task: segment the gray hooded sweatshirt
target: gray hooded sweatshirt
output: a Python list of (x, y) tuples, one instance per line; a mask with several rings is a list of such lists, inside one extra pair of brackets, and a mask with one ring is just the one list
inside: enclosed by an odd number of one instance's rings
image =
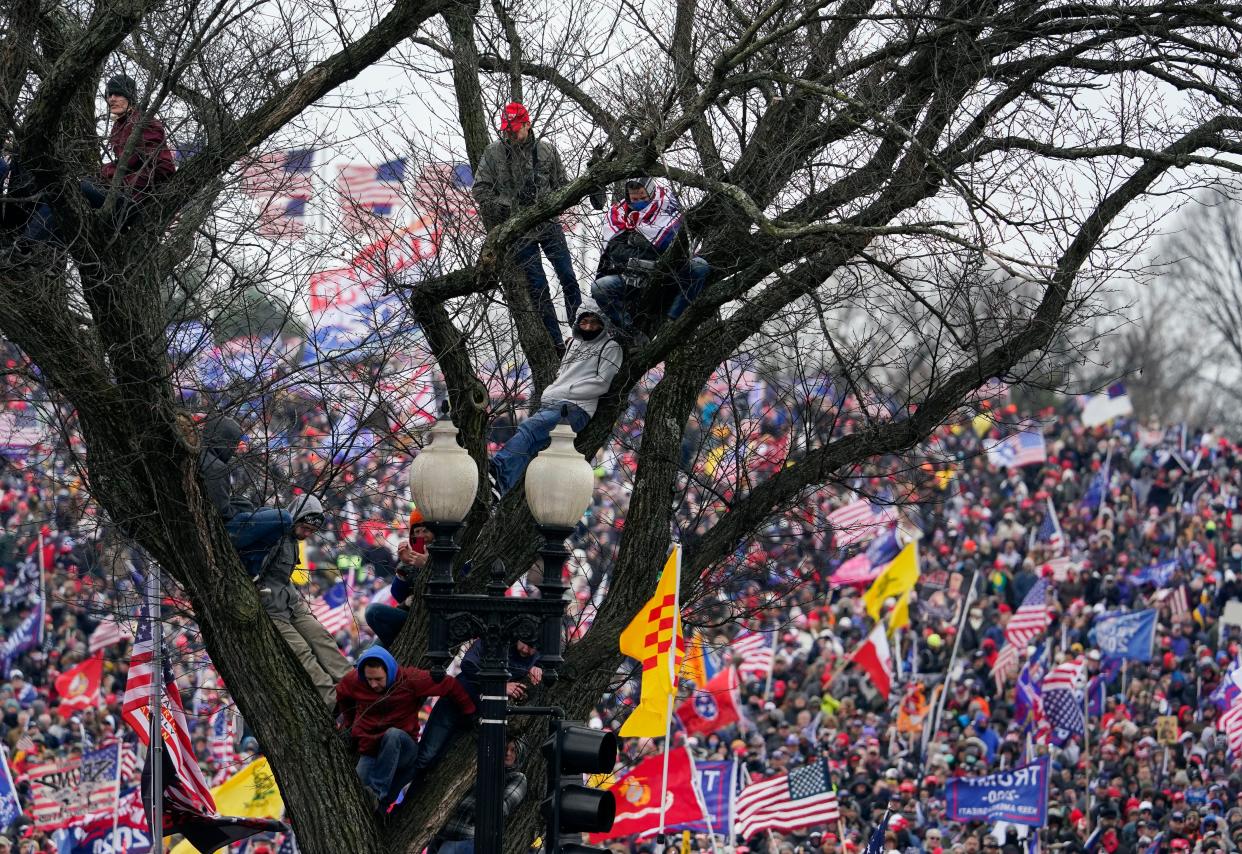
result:
[[(609, 388), (622, 363), (624, 351), (614, 337), (610, 323), (600, 308), (591, 299), (585, 299), (576, 314), (572, 334), (566, 352), (561, 361), (557, 377), (543, 392), (542, 406), (566, 403), (576, 405), (590, 416), (594, 415), (598, 400)], [(585, 314), (592, 314), (600, 318), (604, 327), (597, 337), (589, 341), (583, 338), (578, 328), (578, 320)]]

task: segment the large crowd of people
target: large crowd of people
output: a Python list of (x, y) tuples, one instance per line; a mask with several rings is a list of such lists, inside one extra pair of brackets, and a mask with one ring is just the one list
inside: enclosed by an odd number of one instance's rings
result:
[[(879, 501), (899, 503), (898, 536), (918, 539), (922, 574), (906, 629), (894, 646), (901, 674), (888, 701), (846, 659), (871, 630), (860, 584), (840, 584), (832, 574), (866, 542), (844, 549), (836, 544), (829, 514), (854, 496), (845, 489), (823, 490), (797, 510), (776, 518), (737, 553), (709, 600), (687, 613), (687, 625), (732, 623), (704, 634), (720, 665), (737, 664), (731, 642), (739, 630), (771, 632), (776, 640), (773, 667), (764, 675), (747, 668), (740, 690), (744, 721), (705, 736), (679, 736), (699, 759), (737, 759), (755, 779), (826, 757), (839, 794), (841, 822), (727, 842), (771, 851), (857, 851), (890, 806), (885, 848), (931, 853), (1013, 849), (1018, 841), (945, 818), (944, 785), (953, 778), (1007, 768), (1046, 750), (1052, 757), (1049, 821), (1043, 845), (1110, 852), (1230, 849), (1242, 838), (1242, 780), (1220, 724), (1222, 681), (1240, 656), (1239, 628), (1225, 617), (1242, 584), (1242, 517), (1236, 514), (1242, 450), (1214, 431), (1148, 426), (1128, 418), (1084, 429), (1074, 400), (1058, 409), (1034, 413), (1047, 442), (1046, 461), (1014, 469), (996, 468), (981, 450), (1022, 413), (1015, 403), (940, 430), (926, 446), (926, 463), (890, 478), (876, 462), (854, 485)], [(103, 647), (104, 677), (94, 704), (70, 712), (62, 709), (55, 677), (91, 655), (91, 638), (102, 623), (128, 618), (138, 597), (128, 573), (136, 556), (88, 502), (68, 448), (40, 448), (6, 457), (0, 488), (0, 548), (6, 633), (19, 624), (40, 574), (48, 607), (43, 643), (11, 661), (0, 691), (0, 731), (19, 790), (26, 767), (128, 734), (119, 724), (130, 646), (124, 639)], [(721, 498), (833, 432), (853, 429), (848, 413), (826, 421), (752, 377), (744, 389), (705, 389), (686, 455), (688, 476), (679, 517), (688, 532), (707, 529), (724, 507)], [(301, 594), (310, 601), (352, 572), (351, 623), (335, 635), (346, 656), (373, 642), (364, 611), (390, 585), (408, 526), (408, 501), (397, 483), (404, 460), (377, 454), (357, 459), (324, 497), (327, 522), (307, 551)], [(1048, 748), (1016, 719), (1013, 676), (998, 684), (992, 673), (1008, 620), (1040, 578), (1052, 582), (1052, 622), (1044, 636), (1053, 662), (1083, 656), (1093, 688), (1086, 737)], [(597, 495), (569, 562), (568, 631), (572, 640), (584, 631), (608, 587), (608, 568), (623, 526), (634, 463), (624, 437), (599, 460)], [(206, 658), (190, 615), (169, 584), (163, 612), (196, 751), (208, 780), (223, 780), (262, 750), (239, 719), (224, 750), (210, 738), (206, 721), (230, 701)], [(1103, 611), (1159, 609), (1153, 658), (1117, 668), (1100, 657), (1092, 623)], [(635, 703), (638, 681), (623, 667), (614, 692), (602, 698), (589, 723), (617, 729)], [(302, 403), (268, 425), (268, 433), (287, 431), (293, 440), (322, 431), (324, 414)], [(326, 462), (308, 448), (278, 473), (296, 491), (310, 490)], [(6, 394), (11, 406), (38, 405), (39, 388), (12, 383)], [(951, 672), (938, 727), (923, 726), (929, 702)], [(623, 767), (660, 747), (648, 739), (623, 742)], [(5, 832), (54, 851), (26, 817)], [(1057, 544), (1039, 531), (1051, 506), (1060, 520)], [(614, 841), (617, 852), (653, 845), (649, 838)], [(645, 401), (639, 393), (625, 425), (639, 425)], [(1157, 731), (1158, 717), (1177, 720), (1175, 735)]]

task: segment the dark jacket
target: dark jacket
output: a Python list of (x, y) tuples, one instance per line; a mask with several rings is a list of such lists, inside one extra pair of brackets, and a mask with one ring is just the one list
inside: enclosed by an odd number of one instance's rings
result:
[(137, 197), (149, 191), (152, 186), (171, 177), (175, 172), (175, 161), (166, 141), (166, 132), (162, 122), (155, 118), (146, 119), (135, 110), (131, 110), (114, 123), (109, 135), (109, 146), (114, 160), (101, 168), (101, 176), (106, 185), (112, 181), (130, 138), (136, 127), (141, 127), (141, 135), (131, 155), (126, 162), (126, 169), (122, 179), (125, 186)]
[[(420, 731), (419, 712), (426, 697), (439, 696), (456, 704), (467, 716), (476, 713), (475, 703), (456, 679), (447, 675), (439, 682), (434, 681), (428, 671), (410, 666), (400, 667), (389, 653), (381, 647), (371, 647), (360, 656), (355, 669), (350, 671), (337, 685), (337, 713), (343, 716), (343, 728), (349, 732), (354, 746), (360, 755), (375, 756), (385, 731), (394, 727), (404, 731), (417, 740)], [(382, 692), (373, 691), (362, 677), (362, 668), (366, 662), (382, 662), (388, 671), (388, 684)]]
[(290, 620), (295, 609), (307, 607), (291, 581), (291, 575), (299, 560), (298, 542), (292, 534), (294, 517), (287, 511), (265, 507), (257, 510), (238, 513), (228, 523), (228, 531), (243, 565), (258, 587), (261, 602), (272, 618)]
[[(472, 700), (477, 701), (480, 695), (480, 674), (482, 667), (482, 642), (476, 641), (463, 656), (459, 681)], [(510, 645), (507, 666), (510, 673), (510, 681), (521, 681), (527, 677), (531, 668), (538, 664), (541, 655), (536, 651), (532, 656), (522, 656), (517, 652), (516, 645)]]
[(565, 185), (567, 177), (558, 152), (552, 144), (538, 139), (532, 134), (524, 143), (516, 143), (503, 140), (494, 142), (486, 148), (475, 174), (472, 192), (478, 205), (481, 218), (488, 228), (494, 227), (521, 208), (533, 206), (538, 200)]
[(200, 469), (208, 499), (227, 522), (239, 512), (252, 509), (248, 501), (233, 498), (232, 481), (232, 460), (238, 443), (243, 434), (240, 425), (232, 418), (223, 417), (211, 420), (204, 428), (202, 437), (203, 449), (200, 455)]

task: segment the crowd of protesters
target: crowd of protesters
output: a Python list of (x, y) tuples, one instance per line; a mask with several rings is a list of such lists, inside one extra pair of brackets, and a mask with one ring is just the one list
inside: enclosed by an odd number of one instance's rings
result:
[[(1018, 840), (946, 820), (943, 786), (950, 778), (1014, 766), (1033, 754), (1051, 750), (1053, 772), (1045, 846), (1109, 852), (1231, 849), (1242, 842), (1242, 778), (1217, 723), (1216, 689), (1241, 652), (1237, 628), (1222, 629), (1223, 612), (1242, 584), (1242, 519), (1236, 513), (1242, 453), (1227, 437), (1193, 428), (1144, 426), (1128, 418), (1084, 429), (1074, 400), (1041, 412), (1026, 412), (1002, 398), (987, 415), (944, 427), (926, 444), (923, 464), (893, 473), (876, 463), (849, 486), (900, 507), (900, 537), (918, 539), (922, 578), (911, 606), (911, 624), (894, 647), (903, 673), (887, 701), (845, 660), (871, 630), (861, 595), (866, 587), (834, 584), (833, 571), (860, 547), (839, 548), (827, 516), (855, 495), (842, 488), (823, 490), (794, 512), (777, 517), (737, 552), (715, 586), (715, 597), (687, 611), (687, 625), (728, 625), (704, 632), (721, 665), (731, 662), (730, 640), (740, 628), (776, 633), (772, 672), (743, 680), (744, 724), (686, 740), (698, 759), (737, 758), (756, 779), (825, 757), (839, 791), (841, 823), (730, 841), (774, 853), (818, 848), (827, 854), (862, 849), (874, 824), (892, 807), (885, 848), (931, 853), (1013, 849)], [(43, 642), (12, 660), (0, 690), (0, 733), (17, 786), (30, 765), (129, 735), (119, 714), (131, 645), (123, 640), (103, 646), (104, 677), (96, 704), (71, 713), (61, 709), (55, 677), (91, 655), (90, 639), (102, 623), (130, 616), (138, 598), (130, 572), (138, 558), (88, 501), (70, 448), (47, 447), (7, 455), (0, 478), (0, 547), (6, 635), (21, 621), (39, 579), (48, 606)], [(289, 449), (280, 464), (249, 465), (251, 483), (281, 484), (286, 496), (314, 491), (322, 496), (328, 522), (307, 551), (303, 593), (313, 600), (343, 575), (352, 575), (351, 623), (336, 636), (347, 657), (373, 643), (364, 610), (390, 584), (410, 518), (402, 452), (334, 461), (312, 447), (328, 431), (327, 414), (302, 399), (268, 404), (264, 436), (284, 435)], [(726, 382), (705, 390), (685, 444), (686, 477), (679, 518), (689, 537), (709, 528), (724, 510), (723, 501), (816, 443), (856, 427), (846, 408), (826, 412), (820, 399), (798, 403), (751, 375), (740, 389)], [(1039, 578), (1052, 580), (1052, 623), (1045, 635), (1054, 661), (1082, 655), (1101, 697), (1088, 722), (1088, 737), (1046, 747), (1014, 719), (1013, 676), (999, 686), (991, 673), (1007, 621)], [(573, 543), (567, 625), (571, 641), (589, 627), (595, 608), (607, 594), (609, 565), (623, 527), (645, 399), (639, 392), (615, 442), (598, 459), (596, 499)], [(190, 615), (169, 586), (163, 613), (197, 754), (209, 779), (221, 781), (261, 750), (239, 718), (223, 745), (207, 731), (210, 715), (231, 703), (208, 661)], [(1100, 660), (1091, 621), (1101, 611), (1160, 609), (1156, 648), (1150, 662), (1129, 662), (1123, 672)], [(1020, 416), (1030, 416), (1047, 438), (1047, 461), (1009, 470), (990, 465), (983, 444), (1010, 431)], [(638, 689), (627, 668), (591, 716), (594, 727), (619, 727)], [(40, 404), (40, 389), (12, 372), (4, 395), (10, 411)], [(952, 673), (937, 728), (920, 726), (946, 673)], [(1051, 504), (1060, 519), (1059, 547), (1036, 535)], [(24, 821), (6, 831), (25, 845), (51, 846)], [(1144, 567), (1176, 563), (1161, 585), (1135, 580)], [(628, 739), (622, 762), (629, 765), (659, 745)], [(1174, 738), (1157, 739), (1156, 719), (1171, 716), (1179, 723)], [(617, 850), (641, 850), (650, 839), (613, 842)], [(257, 458), (242, 436), (242, 460)]]

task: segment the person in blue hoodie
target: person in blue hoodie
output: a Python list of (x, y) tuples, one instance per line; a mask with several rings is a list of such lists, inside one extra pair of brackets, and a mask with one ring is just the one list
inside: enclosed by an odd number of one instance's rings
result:
[(330, 707), (336, 703), (335, 686), (351, 668), (333, 638), (314, 616), (290, 578), (299, 560), (299, 544), (322, 530), (326, 520), (322, 505), (314, 495), (304, 495), (295, 500), (287, 510), (267, 508), (239, 513), (228, 522), (227, 529), (243, 565), (257, 586), (261, 603), (309, 676), (315, 687)]
[(609, 388), (621, 365), (624, 355), (603, 312), (593, 301), (584, 299), (576, 315), (571, 340), (561, 361), (556, 379), (543, 391), (541, 406), (520, 424), (514, 434), (489, 462), (488, 476), (493, 502), (497, 502), (519, 482), (531, 460), (549, 446), (551, 432), (560, 421), (562, 409), (566, 410), (569, 424), (575, 433), (581, 432), (595, 413), (599, 399)]

